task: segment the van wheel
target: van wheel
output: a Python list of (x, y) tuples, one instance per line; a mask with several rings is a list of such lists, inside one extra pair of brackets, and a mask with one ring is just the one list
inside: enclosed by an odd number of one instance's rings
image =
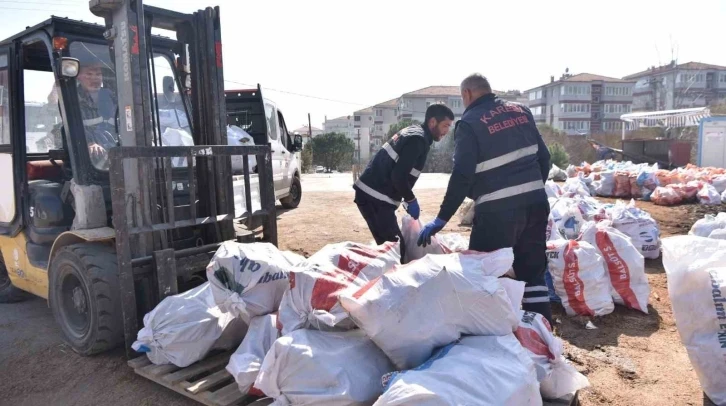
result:
[(26, 300), (30, 297), (30, 294), (12, 285), (12, 283), (9, 277), (7, 269), (1, 255), (0, 256), (0, 303), (14, 303)]
[(67, 341), (76, 352), (82, 355), (92, 355), (112, 349), (123, 343), (123, 328), (119, 292), (117, 262), (115, 249), (108, 245), (88, 243), (80, 243), (61, 248), (52, 260), (49, 278), (49, 302), (55, 318), (62, 330)]
[(280, 201), (284, 209), (293, 209), (298, 207), (301, 200), (302, 194), (301, 184), (299, 176), (294, 176), (290, 189), (290, 195), (280, 200)]

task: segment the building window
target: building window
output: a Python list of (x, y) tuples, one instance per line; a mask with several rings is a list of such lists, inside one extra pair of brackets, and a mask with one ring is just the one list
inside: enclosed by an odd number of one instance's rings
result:
[(376, 109), (375, 112), (376, 117), (380, 117), (383, 116), (383, 111), (380, 109)]
[(354, 121), (358, 122), (362, 121), (360, 119), (361, 117), (357, 115), (355, 116), (354, 117)]
[(452, 101), (451, 99), (451, 104), (452, 108), (460, 108), (461, 106), (462, 101), (458, 99), (453, 99)]
[(560, 106), (561, 112), (566, 113), (590, 113), (590, 103), (562, 103)]
[(537, 100), (543, 98), (543, 90), (541, 89), (538, 90), (529, 92), (529, 100)]
[(606, 121), (607, 122), (603, 122), (603, 127), (602, 127), (604, 131), (621, 131), (623, 127), (623, 123), (622, 122), (618, 122)]
[(560, 121), (560, 129), (565, 130), (574, 130), (585, 131), (589, 130), (590, 126), (590, 121)]
[(682, 83), (686, 83), (703, 82), (705, 78), (704, 74), (700, 73), (696, 74), (690, 73), (682, 73), (678, 75), (677, 81)]
[(630, 87), (626, 86), (610, 86), (605, 88), (605, 94), (608, 96), (629, 96), (632, 94), (632, 90)]
[(543, 110), (543, 106), (536, 106), (538, 107), (534, 107), (530, 108), (532, 115), (541, 115), (544, 113)]
[(586, 85), (585, 86), (581, 85), (563, 85), (560, 89), (561, 95), (587, 95), (591, 93), (590, 86)]
[(721, 73), (719, 76), (719, 82), (722, 83), (726, 83), (726, 73)]
[(631, 112), (631, 105), (627, 104), (605, 104), (604, 107), (604, 112), (607, 113), (627, 113)]

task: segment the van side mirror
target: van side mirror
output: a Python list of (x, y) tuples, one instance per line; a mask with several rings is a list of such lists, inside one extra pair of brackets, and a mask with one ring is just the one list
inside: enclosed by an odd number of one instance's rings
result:
[(301, 151), (303, 148), (303, 140), (302, 135), (299, 134), (295, 134), (294, 137), (294, 150), (297, 151)]

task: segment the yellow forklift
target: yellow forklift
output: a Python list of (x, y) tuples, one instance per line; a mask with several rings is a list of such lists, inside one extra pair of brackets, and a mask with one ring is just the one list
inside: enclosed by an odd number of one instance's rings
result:
[[(89, 3), (93, 13), (105, 19), (105, 26), (53, 17), (0, 43), (0, 163), (2, 194), (0, 198), (0, 303), (26, 299), (30, 294), (46, 298), (69, 345), (81, 355), (93, 355), (125, 344), (129, 355), (144, 314), (165, 297), (202, 283), (207, 263), (220, 244), (227, 240), (249, 241), (260, 240), (278, 243), (270, 145), (227, 146), (226, 123), (239, 123), (240, 117), (228, 117), (225, 100), (219, 8), (185, 14), (143, 5), (141, 1), (94, 0)], [(242, 203), (246, 210), (236, 216), (232, 179), (231, 157), (243, 156), (244, 168)], [(250, 177), (258, 177), (260, 209), (252, 210)], [(150, 34), (153, 27), (174, 32), (175, 40)], [(257, 157), (256, 175), (247, 162), (250, 154)], [(302, 139), (296, 136), (292, 148), (300, 149)], [(194, 142), (180, 142), (173, 137), (190, 137)]]

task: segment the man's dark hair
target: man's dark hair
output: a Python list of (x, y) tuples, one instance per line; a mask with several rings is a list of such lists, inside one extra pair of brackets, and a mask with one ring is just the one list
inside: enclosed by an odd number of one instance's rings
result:
[(453, 121), (455, 119), (454, 114), (451, 109), (446, 106), (442, 104), (431, 104), (427, 109), (425, 115), (425, 123), (429, 122), (430, 118), (435, 118), (439, 123), (447, 118)]

